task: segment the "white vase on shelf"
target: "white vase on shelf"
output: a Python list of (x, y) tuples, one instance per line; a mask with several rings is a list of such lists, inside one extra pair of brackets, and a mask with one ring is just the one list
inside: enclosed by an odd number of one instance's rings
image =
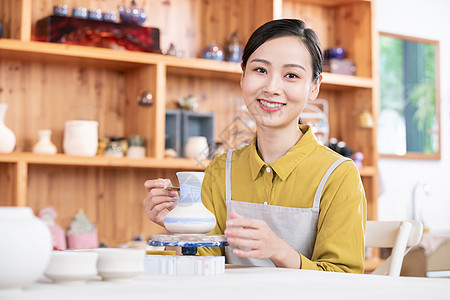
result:
[(4, 118), (8, 105), (9, 104), (4, 103), (0, 103), (0, 153), (10, 153), (14, 150), (16, 143), (16, 138), (14, 134), (4, 123)]
[(38, 141), (33, 147), (33, 152), (39, 154), (53, 154), (57, 153), (57, 149), (55, 145), (51, 142), (51, 137), (52, 131), (48, 129), (44, 129), (46, 130), (39, 130), (38, 133), (39, 140)]

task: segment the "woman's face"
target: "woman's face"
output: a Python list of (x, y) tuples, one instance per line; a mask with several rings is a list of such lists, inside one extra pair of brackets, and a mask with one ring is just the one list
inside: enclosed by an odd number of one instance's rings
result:
[(244, 72), (241, 79), (241, 84), (244, 99), (249, 111), (255, 119), (258, 126), (263, 127), (282, 128), (290, 126), (298, 126), (298, 118), (308, 100), (313, 100), (317, 97), (322, 76), (313, 83), (312, 59), (310, 54), (301, 40), (293, 36), (286, 36), (269, 40), (256, 49), (249, 58)]

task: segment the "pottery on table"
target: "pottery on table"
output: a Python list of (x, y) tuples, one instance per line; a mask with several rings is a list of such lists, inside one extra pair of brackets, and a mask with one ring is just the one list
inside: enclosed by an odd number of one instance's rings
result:
[(32, 151), (35, 153), (40, 154), (53, 154), (57, 153), (57, 149), (55, 145), (51, 142), (51, 137), (52, 131), (48, 129), (44, 129), (46, 130), (39, 130), (38, 133), (39, 140), (38, 141), (33, 147)]
[(8, 105), (7, 103), (0, 103), (0, 153), (10, 153), (13, 151), (16, 144), (16, 138), (13, 132), (5, 125), (4, 120), (5, 115)]
[(49, 262), (52, 249), (52, 241), (50, 231), (47, 225), (41, 220), (33, 215), (32, 209), (28, 207), (0, 207), (0, 238), (1, 242), (0, 253), (0, 293), (7, 292), (19, 291), (23, 288), (33, 283), (42, 276)]
[(209, 148), (207, 140), (207, 138), (203, 136), (191, 136), (193, 137), (189, 137), (185, 145), (184, 152), (184, 153), (187, 158), (191, 158), (200, 161), (208, 159), (209, 155)]
[(209, 232), (216, 226), (216, 218), (203, 204), (201, 198), (201, 192), (202, 184), (205, 174), (204, 172), (178, 172), (176, 173), (180, 186), (180, 198), (175, 208), (167, 214), (164, 220), (164, 225), (167, 230), (172, 233), (204, 234)]
[(144, 272), (144, 267), (143, 263), (145, 255), (145, 250), (143, 249), (110, 248), (98, 248), (91, 250), (99, 254), (98, 255), (97, 270), (102, 279), (108, 281), (126, 281)]
[(80, 251), (67, 250), (63, 251), (54, 251), (52, 252), (50, 261), (47, 268), (43, 274), (56, 283), (67, 284), (81, 284), (94, 277), (97, 275), (97, 267), (98, 253), (90, 251)]
[(65, 125), (63, 147), (65, 153), (71, 155), (92, 157), (96, 154), (98, 146), (98, 122), (94, 121), (82, 120), (73, 120), (69, 121), (65, 121)]

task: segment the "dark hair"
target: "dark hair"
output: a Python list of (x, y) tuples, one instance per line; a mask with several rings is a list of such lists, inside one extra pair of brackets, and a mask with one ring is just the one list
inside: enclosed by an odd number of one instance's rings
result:
[(322, 73), (323, 53), (321, 47), (319, 38), (313, 30), (307, 27), (303, 21), (296, 19), (280, 19), (267, 22), (255, 30), (252, 34), (244, 48), (242, 60), (242, 67), (245, 72), (248, 59), (255, 50), (267, 41), (276, 38), (286, 36), (294, 36), (299, 38), (306, 46), (312, 58), (313, 81), (317, 80), (318, 76)]

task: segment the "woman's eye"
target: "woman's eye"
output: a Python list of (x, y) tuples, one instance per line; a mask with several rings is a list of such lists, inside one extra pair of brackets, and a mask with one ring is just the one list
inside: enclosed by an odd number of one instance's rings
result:
[(299, 78), (299, 76), (293, 73), (290, 73), (286, 75), (287, 78), (292, 79)]
[(253, 70), (259, 73), (266, 74), (267, 73), (265, 69), (263, 68), (258, 68), (260, 67), (256, 68)]

